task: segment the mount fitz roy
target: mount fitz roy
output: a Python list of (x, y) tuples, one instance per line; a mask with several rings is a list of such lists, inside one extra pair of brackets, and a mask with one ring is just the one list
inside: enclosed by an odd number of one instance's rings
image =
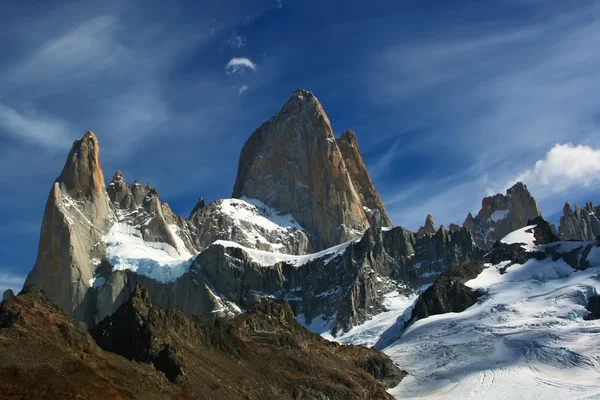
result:
[[(165, 309), (179, 307), (184, 313), (208, 318), (231, 317), (271, 298), (289, 301), (299, 321), (308, 326), (320, 326), (334, 334), (345, 332), (384, 310), (386, 295), (415, 293), (435, 280), (437, 275), (464, 261), (481, 257), (499, 239), (541, 215), (534, 198), (520, 182), (501, 195), (484, 198), (481, 210), (474, 218), (470, 213), (462, 227), (436, 228), (431, 215), (417, 234), (391, 223), (383, 203), (371, 181), (353, 131), (346, 131), (336, 140), (329, 119), (316, 97), (306, 90), (296, 90), (282, 108), (253, 133), (243, 147), (231, 199), (217, 200), (207, 205), (201, 197), (188, 218), (175, 215), (154, 188), (136, 181), (130, 185), (118, 170), (107, 187), (101, 166), (99, 141), (91, 131), (73, 144), (63, 170), (51, 188), (43, 220), (37, 261), (25, 284), (38, 286), (70, 316), (91, 326), (112, 314), (128, 299), (138, 284), (146, 288), (152, 303)], [(578, 235), (582, 230), (593, 233), (590, 222), (582, 217), (567, 217), (559, 230), (563, 235)]]

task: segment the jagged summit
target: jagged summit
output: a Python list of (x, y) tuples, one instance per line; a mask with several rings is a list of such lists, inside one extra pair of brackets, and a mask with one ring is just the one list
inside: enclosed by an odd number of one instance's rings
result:
[(586, 202), (583, 209), (577, 204), (572, 208), (568, 201), (563, 208), (563, 214), (560, 218), (560, 223), (558, 233), (559, 237), (563, 240), (594, 240), (600, 233), (600, 207), (594, 206), (592, 202)]
[(373, 186), (357, 146), (356, 139), (349, 133), (336, 141), (329, 119), (316, 97), (310, 92), (300, 89), (295, 91), (280, 111), (267, 121), (252, 134), (241, 151), (237, 175), (232, 197), (236, 198), (245, 197), (257, 199), (283, 213), (291, 213), (302, 226), (312, 235), (315, 249), (324, 249), (358, 236), (369, 226), (367, 213), (374, 209), (380, 210), (387, 224), (391, 223), (382, 202)]
[(477, 245), (483, 248), (489, 249), (496, 241), (501, 239), (509, 233), (515, 230), (526, 226), (527, 222), (541, 215), (535, 199), (528, 190), (526, 185), (521, 182), (518, 182), (507, 190), (505, 195), (499, 193), (492, 196), (485, 197), (482, 201), (482, 206), (478, 214), (474, 217), (469, 213), (463, 225), (465, 227), (473, 231)]

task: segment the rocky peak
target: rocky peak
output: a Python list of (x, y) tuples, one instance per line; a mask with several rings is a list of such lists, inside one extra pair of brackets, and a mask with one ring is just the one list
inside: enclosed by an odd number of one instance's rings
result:
[(494, 242), (501, 239), (507, 234), (522, 227), (527, 226), (527, 222), (541, 215), (535, 199), (528, 190), (526, 185), (521, 182), (518, 182), (506, 191), (506, 195), (498, 194), (486, 197), (482, 201), (482, 206), (476, 217), (473, 218), (471, 214), (468, 215), (463, 226), (473, 231), (477, 245), (486, 249), (490, 249)]
[(190, 219), (193, 218), (194, 214), (195, 214), (206, 206), (204, 198), (201, 196), (200, 196), (196, 204), (192, 210), (189, 217)]
[[(368, 227), (367, 209), (379, 209), (389, 222), (382, 203), (373, 187), (356, 144), (355, 137), (348, 132), (341, 140), (335, 140), (329, 119), (315, 96), (310, 92), (300, 89), (295, 91), (279, 112), (267, 121), (252, 134), (242, 149), (232, 197), (257, 199), (283, 213), (290, 213), (303, 228), (311, 234), (316, 249), (325, 249), (359, 235)], [(347, 150), (342, 152), (340, 145)]]
[(78, 200), (86, 198), (94, 198), (102, 194), (105, 190), (105, 183), (103, 174), (100, 163), (99, 148), (98, 140), (92, 131), (87, 131), (80, 140), (76, 140), (72, 146), (66, 162), (57, 182), (64, 186), (67, 193), (73, 198)]
[(572, 214), (573, 212), (572, 206), (571, 206), (570, 202), (567, 201), (564, 206), (563, 209), (563, 213), (566, 215)]
[(102, 239), (112, 224), (114, 217), (110, 204), (101, 167), (98, 141), (93, 132), (87, 131), (83, 137), (73, 143), (63, 169), (52, 188), (47, 201), (42, 226), (36, 264), (26, 279), (26, 285), (36, 284), (65, 311), (79, 319), (84, 319), (85, 310), (80, 307), (96, 267), (91, 259), (101, 258), (104, 251)]
[(427, 215), (424, 226), (423, 226), (419, 229), (417, 233), (419, 236), (436, 234), (437, 230), (435, 226), (434, 220), (432, 216), (431, 215)]

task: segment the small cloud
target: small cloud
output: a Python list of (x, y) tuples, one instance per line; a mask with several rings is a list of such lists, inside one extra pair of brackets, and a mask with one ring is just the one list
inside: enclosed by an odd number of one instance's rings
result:
[(276, 0), (278, 10), (279, 8), (280, 10), (283, 6), (283, 1), (281, 0)]
[(238, 93), (238, 95), (242, 95), (245, 91), (247, 91), (249, 87), (247, 85), (243, 85), (239, 88)]
[(517, 175), (513, 180), (508, 183), (507, 187), (511, 187), (515, 183), (521, 181), (529, 186), (537, 188), (544, 192), (551, 193), (560, 193), (572, 188), (583, 187), (590, 187), (600, 183), (600, 149), (595, 149), (586, 145), (575, 145), (568, 143), (566, 144), (557, 144), (547, 153), (545, 158), (537, 161), (533, 169), (526, 170)]
[(257, 65), (248, 58), (244, 57), (234, 57), (227, 63), (225, 67), (227, 74), (238, 73), (243, 73), (247, 69), (249, 69), (256, 73), (257, 69)]
[(237, 35), (234, 33), (228, 42), (229, 45), (234, 48), (240, 48), (245, 46), (247, 41), (246, 42), (246, 38), (240, 35)]

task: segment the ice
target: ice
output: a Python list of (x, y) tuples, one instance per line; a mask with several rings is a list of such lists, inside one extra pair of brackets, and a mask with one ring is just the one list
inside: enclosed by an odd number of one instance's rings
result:
[(107, 245), (107, 261), (112, 264), (114, 270), (130, 270), (161, 282), (169, 282), (175, 280), (189, 270), (194, 258), (186, 249), (181, 239), (177, 235), (177, 230), (171, 226), (171, 231), (176, 241), (177, 248), (163, 242), (152, 242), (144, 241), (138, 228), (123, 222), (117, 222), (112, 227), (104, 239)]

